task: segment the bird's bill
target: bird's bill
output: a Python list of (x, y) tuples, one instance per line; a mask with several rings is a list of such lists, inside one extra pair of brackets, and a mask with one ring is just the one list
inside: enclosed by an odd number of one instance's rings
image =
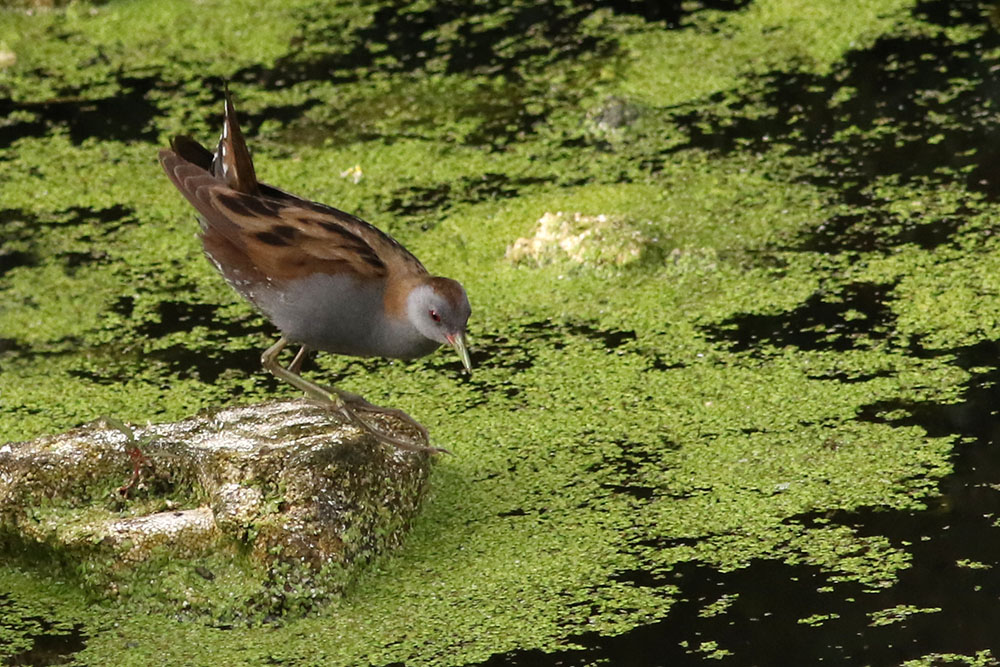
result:
[(453, 335), (446, 336), (449, 345), (453, 347), (459, 355), (465, 368), (467, 373), (471, 373), (471, 363), (467, 345), (466, 337), (464, 332)]

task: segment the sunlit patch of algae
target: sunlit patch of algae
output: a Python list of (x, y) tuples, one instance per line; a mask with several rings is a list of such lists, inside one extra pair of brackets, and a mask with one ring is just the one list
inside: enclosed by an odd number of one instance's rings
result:
[[(631, 584), (629, 571), (661, 572), (690, 559), (730, 570), (758, 558), (805, 562), (874, 588), (890, 585), (909, 555), (880, 536), (860, 537), (847, 527), (800, 524), (796, 515), (857, 507), (918, 508), (949, 468), (952, 438), (929, 438), (922, 428), (858, 421), (859, 408), (880, 401), (955, 401), (968, 374), (940, 357), (907, 356), (904, 343), (917, 335), (933, 350), (996, 337), (1000, 284), (996, 237), (985, 232), (997, 207), (978, 200), (954, 244), (930, 249), (905, 244), (892, 253), (825, 253), (789, 250), (793, 239), (829, 219), (836, 193), (817, 184), (815, 160), (780, 149), (719, 154), (688, 147), (668, 111), (672, 104), (730, 114), (726, 101), (760, 72), (785, 66), (826, 75), (851, 49), (863, 49), (884, 34), (930, 32), (900, 0), (844, 4), (757, 0), (738, 12), (694, 11), (676, 28), (591, 8), (570, 28), (598, 46), (562, 59), (557, 48), (518, 53), (549, 39), (539, 30), (498, 40), (485, 64), (456, 67), (456, 49), (418, 57), (396, 41), (369, 38), (380, 3), (198, 3), (164, 0), (3, 12), (0, 40), (18, 59), (0, 72), (0, 90), (17, 105), (7, 125), (36, 129), (48, 99), (96, 100), (137, 94), (125, 79), (148, 79), (158, 142), (95, 136), (79, 140), (59, 121), (0, 148), (3, 256), (21, 259), (0, 276), (0, 435), (22, 440), (109, 414), (132, 421), (176, 419), (207, 406), (293, 392), (266, 379), (255, 366), (269, 327), (230, 291), (201, 257), (191, 213), (155, 163), (155, 148), (181, 130), (209, 142), (218, 126), (219, 76), (231, 77), (263, 179), (362, 215), (396, 236), (436, 272), (461, 279), (472, 298), (476, 372), (466, 380), (445, 352), (410, 364), (319, 357), (317, 374), (417, 416), (455, 456), (443, 457), (433, 475), (433, 492), (402, 551), (368, 567), (339, 602), (259, 629), (222, 629), (145, 610), (141, 595), (94, 608), (64, 576), (11, 567), (0, 571), (0, 589), (43, 616), (83, 624), (88, 646), (74, 657), (85, 664), (467, 664), (519, 647), (556, 650), (584, 631), (617, 634), (667, 614), (677, 591)], [(706, 333), (736, 314), (790, 312), (816, 292), (865, 281), (895, 285), (888, 301), (896, 329), (835, 350), (773, 345), (739, 352)], [(539, 267), (505, 260), (505, 249), (551, 210), (624, 217), (641, 225), (650, 245), (642, 260), (620, 269), (558, 262)], [(431, 41), (462, 46), (459, 34), (485, 35), (523, 10), (476, 8), (450, 21), (436, 19), (434, 2), (412, 2), (393, 13), (429, 18)], [(898, 206), (948, 214), (954, 188), (882, 183)], [(629, 125), (601, 136), (588, 119), (609, 96), (620, 96), (637, 111)], [(296, 65), (312, 58), (329, 64), (322, 77)], [(177, 303), (183, 313), (208, 312), (187, 325), (169, 315)], [(576, 16), (569, 2), (551, 2), (552, 16)], [(339, 174), (356, 164), (365, 175), (357, 184)], [(871, 379), (842, 383), (837, 373)]]

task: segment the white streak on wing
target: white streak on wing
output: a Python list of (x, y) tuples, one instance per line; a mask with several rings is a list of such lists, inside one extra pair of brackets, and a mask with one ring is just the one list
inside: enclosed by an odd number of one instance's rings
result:
[(217, 157), (221, 157), (220, 161), (222, 166), (222, 173), (223, 177), (227, 177), (228, 173), (227, 145), (225, 141), (227, 134), (227, 125), (224, 124), (223, 132), (220, 139)]

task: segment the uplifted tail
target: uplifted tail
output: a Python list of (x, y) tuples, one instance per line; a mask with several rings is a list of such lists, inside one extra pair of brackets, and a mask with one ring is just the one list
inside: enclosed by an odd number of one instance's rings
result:
[(211, 166), (211, 174), (224, 181), (231, 189), (247, 194), (255, 195), (259, 193), (259, 187), (251, 157), (239, 125), (236, 112), (227, 83), (225, 87), (225, 108), (223, 130)]

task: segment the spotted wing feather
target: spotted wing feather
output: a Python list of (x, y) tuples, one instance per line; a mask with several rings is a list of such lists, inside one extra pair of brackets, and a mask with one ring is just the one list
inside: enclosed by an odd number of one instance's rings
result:
[(221, 236), (229, 246), (230, 256), (235, 249), (261, 274), (277, 281), (295, 279), (317, 273), (341, 274), (348, 273), (359, 277), (378, 278), (387, 276), (388, 268), (379, 253), (379, 246), (395, 242), (372, 226), (346, 214), (327, 207), (312, 207), (292, 196), (281, 198), (251, 195), (236, 191), (201, 167), (185, 159), (172, 150), (162, 150), (159, 159), (171, 181), (200, 214), (206, 248), (219, 242), (214, 237)]

